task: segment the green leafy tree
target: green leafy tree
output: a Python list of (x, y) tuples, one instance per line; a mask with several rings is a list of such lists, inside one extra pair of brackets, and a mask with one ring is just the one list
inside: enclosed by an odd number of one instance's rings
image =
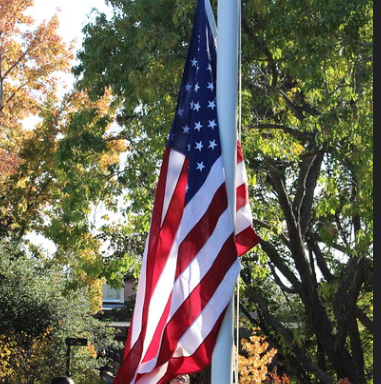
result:
[(20, 239), (34, 231), (43, 235), (55, 243), (57, 250), (56, 258), (76, 271), (78, 285), (92, 285), (95, 293), (101, 284), (99, 278), (108, 273), (104, 268), (103, 258), (100, 251), (101, 241), (96, 238), (98, 221), (92, 218), (97, 206), (104, 206), (111, 210), (116, 209), (120, 187), (116, 181), (115, 174), (119, 166), (119, 155), (125, 149), (122, 141), (110, 140), (111, 121), (108, 110), (112, 108), (109, 92), (95, 102), (90, 101), (86, 93), (71, 90), (64, 94), (60, 93), (61, 76), (68, 73), (74, 56), (72, 47), (64, 42), (58, 34), (59, 20), (56, 16), (38, 26), (26, 12), (35, 2), (31, 0), (0, 0), (0, 169), (2, 176), (0, 183), (0, 239)]
[[(369, 355), (372, 333), (373, 207), (372, 54), (372, 7), (369, 1), (309, 2), (282, 2), (282, 8), (269, 3), (265, 6), (255, 2), (245, 5), (243, 24), (248, 57), (256, 57), (254, 64), (245, 68), (246, 98), (251, 107), (247, 111), (247, 158), (257, 180), (253, 186), (255, 222), (260, 234), (261, 256), (267, 260), (270, 275), (279, 288), (278, 295), (285, 296), (285, 308), (280, 308), (261, 287), (261, 280), (252, 279), (250, 271), (244, 277), (263, 324), (276, 339), (288, 348), (289, 365), (297, 362), (301, 379), (309, 383), (311, 373), (324, 383), (334, 382), (335, 376), (359, 383), (372, 382), (372, 359)], [(273, 315), (281, 309), (288, 308), (291, 315), (298, 304), (300, 309), (282, 323)], [(292, 330), (296, 323), (301, 327), (302, 333)]]
[[(373, 297), (372, 279), (373, 261), (373, 70), (372, 2), (368, 0), (279, 0), (243, 1), (242, 40), (242, 140), (248, 167), (255, 226), (260, 237), (260, 246), (244, 258), (242, 277), (244, 288), (242, 307), (252, 323), (259, 324), (280, 352), (292, 381), (332, 384), (343, 378), (359, 384), (372, 383)], [(109, 0), (115, 11), (109, 20), (103, 14), (86, 27), (83, 48), (78, 56), (80, 63), (73, 71), (79, 76), (78, 86), (96, 100), (110, 90), (114, 96), (115, 118), (121, 130), (113, 139), (125, 141), (128, 150), (125, 170), (118, 178), (120, 186), (128, 186), (128, 205), (125, 212), (140, 234), (147, 230), (159, 163), (171, 122), (188, 44), (195, 4), (186, 1)], [(258, 315), (257, 320), (249, 317), (254, 310)]]
[(91, 306), (91, 292), (86, 288), (70, 289), (70, 273), (55, 261), (45, 256), (36, 248), (29, 249), (25, 246), (2, 243), (0, 247), (0, 376), (2, 383), (16, 383), (41, 384), (49, 382), (54, 375), (63, 374), (66, 370), (66, 351), (65, 338), (70, 337), (88, 338), (88, 347), (72, 347), (72, 368), (73, 376), (78, 383), (99, 382), (99, 369), (105, 362), (97, 358), (97, 353), (114, 344), (114, 331), (105, 324), (94, 318)]

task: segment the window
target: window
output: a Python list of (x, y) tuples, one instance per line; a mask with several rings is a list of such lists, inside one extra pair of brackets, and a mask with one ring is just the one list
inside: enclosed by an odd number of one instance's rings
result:
[(113, 288), (112, 288), (107, 284), (105, 284), (102, 288), (103, 302), (122, 303), (124, 303), (124, 288), (117, 290)]

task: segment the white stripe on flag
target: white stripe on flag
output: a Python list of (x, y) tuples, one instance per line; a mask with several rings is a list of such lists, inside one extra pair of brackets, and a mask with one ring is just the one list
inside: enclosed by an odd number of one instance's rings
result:
[(212, 298), (208, 303), (192, 326), (188, 328), (186, 332), (180, 340), (174, 357), (179, 357), (183, 356), (187, 357), (192, 356), (210, 333), (219, 317), (227, 307), (231, 299), (231, 296), (226, 294), (229, 290), (233, 290), (235, 286), (237, 278), (241, 269), (241, 264), (238, 258), (225, 276)]

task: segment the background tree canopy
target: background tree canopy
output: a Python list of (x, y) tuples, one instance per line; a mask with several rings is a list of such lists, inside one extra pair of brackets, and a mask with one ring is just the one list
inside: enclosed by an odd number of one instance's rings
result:
[[(0, 0), (0, 265), (0, 381), (7, 384), (18, 383), (36, 384), (50, 382), (52, 376), (65, 373), (66, 352), (65, 337), (88, 337), (89, 345), (73, 353), (73, 375), (77, 383), (99, 382), (99, 369), (106, 361), (97, 358), (97, 352), (114, 343), (114, 331), (92, 316), (101, 309), (101, 295), (103, 260), (99, 253), (100, 241), (94, 238), (90, 213), (94, 205), (114, 187), (111, 169), (119, 164), (119, 154), (123, 143), (108, 142), (104, 133), (107, 126), (107, 96), (92, 104), (86, 94), (72, 90), (62, 95), (60, 78), (62, 74), (70, 72), (71, 61), (74, 57), (73, 49), (58, 36), (58, 17), (38, 25), (25, 12), (34, 4), (34, 0)], [(54, 257), (31, 245), (24, 237), (32, 231), (43, 234), (54, 242), (57, 248)], [(82, 143), (79, 154), (67, 144), (85, 138), (87, 146)], [(86, 129), (80, 128), (85, 117)]]
[[(254, 223), (261, 244), (244, 257), (240, 282), (242, 319), (247, 327), (258, 326), (279, 351), (279, 365), (295, 383), (332, 383), (345, 378), (356, 384), (373, 383), (373, 37), (373, 3), (369, 0), (242, 0), (242, 141), (248, 169)], [(190, 36), (196, 3), (182, 0), (104, 0), (114, 8), (111, 18), (101, 14), (84, 28), (85, 36), (74, 72), (77, 77), (76, 89), (58, 97), (56, 71), (69, 71), (72, 50), (57, 37), (57, 19), (32, 29), (33, 21), (22, 14), (33, 0), (0, 0), (0, 204), (0, 238), (3, 245), (18, 240), (33, 230), (43, 234), (58, 246), (53, 258), (70, 272), (71, 288), (91, 287), (94, 297), (104, 276), (113, 284), (120, 284), (126, 274), (136, 276), (149, 224), (158, 171), (173, 116)], [(111, 215), (103, 215), (103, 227), (91, 220), (94, 209), (103, 204)], [(2, 285), (13, 281), (1, 265)], [(123, 224), (113, 224), (112, 212), (123, 215)], [(27, 116), (38, 116), (38, 122), (24, 121)], [(21, 258), (7, 250), (2, 257)]]
[(49, 383), (53, 377), (66, 372), (67, 347), (64, 340), (68, 337), (79, 337), (88, 339), (88, 346), (72, 349), (71, 371), (77, 383), (100, 383), (98, 368), (105, 364), (105, 360), (97, 359), (98, 352), (114, 344), (114, 330), (93, 316), (94, 293), (88, 288), (71, 288), (67, 270), (63, 269), (60, 261), (45, 256), (36, 249), (32, 252), (23, 246), (11, 244), (0, 244), (0, 382), (6, 384), (15, 384), (19, 383), (34, 384)]

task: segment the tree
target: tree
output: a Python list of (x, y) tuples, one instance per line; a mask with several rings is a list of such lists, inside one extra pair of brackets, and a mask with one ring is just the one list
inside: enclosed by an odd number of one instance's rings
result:
[[(311, 372), (324, 383), (334, 382), (333, 371), (340, 378), (349, 378), (352, 382), (365, 383), (370, 381), (372, 361), (367, 354), (372, 326), (372, 257), (373, 253), (372, 184), (373, 157), (372, 150), (372, 9), (369, 2), (307, 2), (285, 3), (282, 12), (270, 3), (265, 7), (247, 5), (247, 14), (254, 14), (256, 18), (250, 19), (245, 17), (243, 23), (249, 51), (260, 60), (245, 73), (250, 94), (254, 99), (249, 117), (257, 119), (246, 125), (256, 131), (248, 133), (253, 149), (248, 155), (249, 163), (259, 181), (255, 189), (255, 212), (258, 218), (256, 225), (260, 232), (261, 248), (268, 262), (272, 277), (280, 289), (278, 293), (302, 307), (303, 317), (285, 320), (292, 324), (299, 323), (306, 336), (301, 336), (273, 316), (279, 309), (256, 283), (251, 291), (262, 320), (279, 341), (283, 338), (301, 365), (300, 374), (305, 376)], [(304, 5), (303, 15), (295, 5)], [(252, 280), (246, 276), (245, 280), (249, 286)]]
[(264, 337), (257, 334), (258, 330), (253, 329), (253, 334), (248, 341), (247, 339), (241, 339), (242, 348), (246, 355), (240, 354), (239, 357), (239, 363), (240, 383), (245, 384), (260, 384), (264, 382), (269, 372), (269, 368), (277, 351), (269, 346)]
[[(92, 317), (101, 307), (101, 286), (105, 283), (103, 258), (100, 251), (101, 241), (97, 239), (91, 215), (93, 207), (100, 203), (112, 208), (116, 203), (114, 199), (116, 185), (113, 171), (119, 164), (119, 154), (124, 148), (122, 143), (108, 140), (110, 124), (107, 114), (109, 107), (109, 94), (92, 103), (85, 93), (72, 90), (65, 94), (59, 93), (60, 75), (69, 71), (73, 54), (71, 47), (66, 45), (57, 33), (58, 17), (37, 26), (24, 12), (35, 2), (26, 0), (0, 1), (0, 173), (0, 313), (0, 381), (4, 383), (47, 383), (52, 375), (65, 373), (66, 356), (65, 337), (87, 336), (90, 342), (86, 348), (74, 348), (72, 370), (77, 383), (99, 382), (99, 368), (105, 361), (97, 358), (97, 351), (108, 347), (113, 335), (112, 330)], [(57, 250), (51, 259), (43, 257), (38, 250), (31, 252), (29, 248), (8, 249), (7, 244), (18, 243), (32, 231), (43, 235), (56, 243)], [(65, 275), (70, 272), (70, 279)]]
[[(291, 379), (309, 383), (331, 384), (346, 378), (357, 384), (372, 383), (373, 294), (372, 283), (373, 251), (373, 156), (372, 111), (373, 101), (372, 2), (368, 0), (313, 1), (309, 0), (275, 1), (243, 1), (243, 43), (242, 140), (250, 176), (252, 206), (261, 246), (244, 258), (242, 278), (245, 289), (242, 305), (252, 323), (260, 326), (281, 353)], [(176, 2), (143, 0), (132, 1), (110, 0), (115, 15), (109, 20), (103, 14), (85, 28), (86, 35), (75, 72), (80, 79), (77, 85), (95, 100), (111, 89), (118, 110), (115, 117), (122, 129), (114, 138), (126, 141), (128, 150), (127, 167), (118, 180), (122, 185), (128, 185), (130, 204), (127, 210), (133, 223), (144, 230), (148, 222), (159, 161), (171, 121), (188, 43), (194, 9), (193, 4), (181, 0)], [(259, 319), (249, 317), (254, 310)]]
[(58, 83), (57, 72), (68, 72), (70, 68), (68, 64), (73, 56), (67, 49), (65, 44), (57, 34), (58, 22), (57, 16), (32, 30), (33, 22), (32, 18), (24, 15), (24, 11), (33, 4), (34, 0), (0, 0), (0, 125), (1, 129), (0, 138), (0, 168), (7, 170), (13, 165), (13, 171), (17, 164), (17, 154), (18, 148), (27, 134), (22, 128), (22, 123), (25, 118), (37, 114), (46, 97), (56, 93)]
[(270, 345), (259, 329), (253, 328), (253, 332), (249, 339), (242, 339), (241, 341), (242, 349), (238, 356), (238, 362), (239, 382), (243, 384), (253, 384), (257, 383), (272, 384), (289, 384), (290, 382), (287, 376), (284, 374), (279, 375), (276, 363), (277, 350), (270, 347)]
[[(40, 147), (47, 146), (46, 137), (37, 137), (33, 131), (32, 123), (26, 128), (25, 119), (32, 116), (37, 116), (47, 104), (53, 105), (57, 100), (56, 95), (59, 82), (57, 73), (69, 72), (70, 68), (69, 64), (74, 55), (57, 34), (58, 24), (57, 17), (36, 27), (32, 18), (25, 15), (25, 10), (34, 4), (34, 0), (0, 0), (0, 156), (0, 168), (4, 176), (0, 183), (0, 192), (2, 201), (0, 223), (0, 233), (4, 233), (14, 225), (18, 226), (11, 207), (15, 210), (22, 205), (25, 216), (29, 216), (26, 210), (32, 211), (32, 206), (36, 206), (36, 201), (25, 203), (18, 202), (10, 203), (7, 197), (18, 187), (23, 187), (27, 178), (30, 177), (30, 168), (27, 176), (17, 177), (10, 182), (10, 177), (21, 174), (17, 167), (24, 165), (32, 159), (21, 155), (25, 148), (25, 143), (31, 140), (40, 142)], [(39, 194), (45, 193), (49, 181), (40, 175), (34, 177), (35, 190)]]
[(36, 248), (28, 248), (24, 245), (2, 243), (0, 247), (0, 352), (0, 382), (9, 384), (21, 382), (31, 384), (47, 383), (56, 375), (64, 373), (66, 369), (66, 337), (79, 337), (88, 338), (88, 347), (73, 348), (72, 367), (73, 376), (77, 383), (99, 382), (99, 368), (104, 362), (96, 359), (97, 353), (113, 344), (114, 332), (110, 327), (94, 318), (91, 306), (91, 293), (88, 288), (70, 289), (70, 282), (72, 278), (59, 262), (47, 257)]
[(57, 258), (77, 272), (78, 284), (91, 284), (99, 288), (99, 279), (103, 274), (103, 259), (100, 252), (101, 242), (95, 238), (97, 228), (91, 216), (95, 207), (102, 204), (110, 209), (115, 209), (119, 186), (115, 181), (114, 172), (119, 166), (119, 155), (124, 149), (123, 143), (109, 139), (109, 132), (112, 121), (108, 117), (110, 106), (110, 95), (106, 92), (103, 98), (94, 102), (90, 101), (86, 93), (70, 90), (64, 94), (59, 90), (61, 82), (60, 76), (70, 71), (71, 61), (74, 57), (72, 47), (64, 42), (57, 33), (59, 24), (57, 15), (37, 27), (31, 17), (25, 15), (25, 11), (35, 3), (29, 0), (6, 1), (0, 0), (0, 169), (2, 176), (0, 183), (0, 238), (19, 239), (32, 231), (43, 234), (57, 245)]

